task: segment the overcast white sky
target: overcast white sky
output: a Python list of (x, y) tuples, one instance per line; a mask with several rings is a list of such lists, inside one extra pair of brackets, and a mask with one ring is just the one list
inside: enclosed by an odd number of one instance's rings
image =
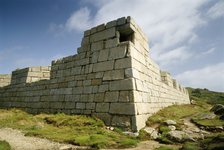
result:
[(224, 91), (224, 0), (109, 0), (42, 0), (38, 1), (32, 0), (23, 0), (19, 1), (13, 0), (0, 0), (0, 73), (8, 73), (12, 70), (21, 67), (37, 65), (49, 65), (51, 60), (76, 53), (76, 48), (79, 47), (83, 31), (96, 25), (125, 16), (132, 16), (140, 26), (149, 38), (152, 58), (160, 65), (162, 69), (170, 72), (181, 83), (185, 86), (199, 87), (219, 91)]

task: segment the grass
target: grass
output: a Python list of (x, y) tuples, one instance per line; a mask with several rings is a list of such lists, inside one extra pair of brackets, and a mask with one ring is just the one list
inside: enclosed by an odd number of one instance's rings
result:
[(188, 142), (184, 143), (183, 148), (182, 146), (182, 150), (205, 150), (203, 149), (210, 150), (219, 150), (224, 149), (224, 133), (221, 133), (217, 134), (212, 134), (208, 137), (204, 138), (206, 139), (200, 140), (197, 142)]
[[(208, 111), (209, 110), (206, 110), (202, 107), (199, 105), (191, 105), (185, 104), (187, 105), (175, 105), (167, 107), (161, 110), (155, 114), (150, 117), (147, 121), (146, 124), (149, 126), (156, 124), (160, 124), (164, 122), (165, 120), (170, 119), (175, 121), (180, 124), (182, 124), (181, 118), (182, 119), (186, 117), (191, 116), (197, 113)], [(204, 103), (203, 105), (206, 105), (206, 108), (208, 104)]]
[(220, 118), (216, 117), (213, 119), (198, 119), (197, 116), (196, 117), (192, 119), (194, 123), (195, 123), (200, 126), (214, 127), (219, 126), (224, 126), (224, 121), (219, 119)]
[(206, 102), (210, 104), (224, 104), (224, 93), (222, 92), (209, 91), (208, 89), (204, 89), (196, 88), (198, 89), (190, 88), (189, 87), (187, 88), (191, 99), (196, 100), (198, 100)]
[(11, 148), (8, 142), (4, 141), (0, 141), (0, 150), (11, 150)]
[(159, 146), (161, 147), (154, 149), (157, 150), (177, 150), (177, 148), (173, 148), (166, 146)]
[(85, 146), (89, 146), (95, 148), (121, 148), (132, 147), (136, 146), (139, 140), (136, 138), (125, 135), (118, 129), (114, 131), (108, 130), (102, 121), (94, 117), (85, 116), (81, 115), (66, 115), (62, 113), (58, 114), (46, 114), (32, 115), (20, 110), (16, 109), (9, 110), (0, 110), (0, 127), (8, 127), (25, 131), (27, 136), (35, 136), (42, 137), (56, 141), (61, 142), (65, 142), (70, 143), (76, 145)]

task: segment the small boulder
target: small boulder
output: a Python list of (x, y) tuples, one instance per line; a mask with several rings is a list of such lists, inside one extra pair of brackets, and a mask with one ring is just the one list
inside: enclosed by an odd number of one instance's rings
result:
[(220, 104), (217, 104), (213, 106), (211, 110), (213, 112), (218, 115), (224, 115), (224, 105)]
[(168, 128), (172, 131), (176, 130), (176, 127), (173, 125), (169, 125)]
[(181, 143), (187, 141), (195, 141), (190, 135), (183, 131), (174, 130), (176, 131), (172, 131), (168, 132), (167, 136), (170, 140)]
[(166, 120), (165, 122), (168, 126), (171, 125), (176, 125), (177, 124), (176, 121), (172, 120)]
[(197, 104), (195, 100), (191, 100), (190, 102), (192, 105), (196, 105)]
[(219, 119), (224, 120), (224, 115), (221, 115)]
[(63, 145), (65, 146), (62, 146), (58, 149), (61, 150), (72, 150), (72, 147), (67, 145)]
[(137, 132), (132, 132), (126, 131), (122, 133), (129, 136), (135, 137), (139, 136), (139, 133)]
[(149, 134), (152, 139), (157, 139), (159, 136), (158, 131), (156, 129), (149, 127), (145, 127), (143, 130), (147, 133)]

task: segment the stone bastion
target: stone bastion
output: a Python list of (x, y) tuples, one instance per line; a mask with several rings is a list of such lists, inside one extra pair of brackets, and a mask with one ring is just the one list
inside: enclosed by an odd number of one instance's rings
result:
[(96, 116), (104, 121), (107, 126), (117, 126), (128, 130), (137, 131), (145, 126), (145, 122), (149, 116), (161, 109), (170, 105), (177, 104), (189, 104), (190, 102), (187, 90), (180, 85), (176, 80), (172, 78), (168, 72), (161, 71), (158, 65), (150, 58), (149, 53), (148, 39), (131, 17), (124, 17), (113, 21), (94, 27), (89, 30), (85, 31), (82, 40), (81, 45), (77, 50), (77, 54), (60, 59), (52, 61), (51, 66), (42, 67), (30, 67), (13, 71), (11, 75), (0, 75), (0, 108), (19, 108), (33, 114), (40, 113), (55, 113), (62, 112), (68, 114), (80, 114)]

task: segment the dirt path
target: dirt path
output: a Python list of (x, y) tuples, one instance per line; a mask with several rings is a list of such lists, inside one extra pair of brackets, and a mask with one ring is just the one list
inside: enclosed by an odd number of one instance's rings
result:
[[(13, 150), (81, 150), (88, 149), (87, 147), (83, 147), (66, 144), (59, 143), (50, 141), (50, 140), (34, 137), (24, 136), (24, 132), (23, 134), (21, 131), (9, 128), (1, 128), (0, 131), (0, 140), (4, 140), (8, 142), (11, 146)], [(126, 150), (154, 150), (154, 149), (164, 145), (164, 146), (177, 147), (181, 147), (177, 145), (170, 145), (160, 144), (159, 142), (153, 141), (142, 141), (144, 142), (140, 142), (137, 147), (133, 148), (123, 149)], [(114, 149), (109, 149), (112, 150), (116, 150)]]
[[(137, 146), (138, 147), (133, 148), (122, 149), (123, 150), (155, 150), (153, 149), (157, 148), (161, 146), (164, 146), (172, 148), (181, 148), (181, 145), (176, 145), (160, 144), (159, 142), (151, 140), (147, 141), (140, 142)], [(111, 150), (118, 150), (118, 149), (108, 149)], [(122, 150), (120, 148), (119, 150)], [(106, 148), (105, 150), (107, 150)]]
[(23, 136), (25, 134), (18, 130), (7, 128), (1, 128), (0, 131), (0, 140), (4, 140), (8, 142), (11, 146), (13, 150), (64, 150), (87, 149), (84, 147), (76, 147), (72, 145), (67, 144), (63, 144), (55, 142), (49, 141), (50, 140), (34, 137)]
[(191, 122), (191, 119), (192, 118), (188, 117), (183, 119), (184, 123), (184, 127), (185, 126), (183, 130), (184, 131), (190, 135), (195, 139), (203, 139), (204, 137), (205, 136), (210, 134), (208, 131), (202, 130), (195, 125), (195, 124)]

